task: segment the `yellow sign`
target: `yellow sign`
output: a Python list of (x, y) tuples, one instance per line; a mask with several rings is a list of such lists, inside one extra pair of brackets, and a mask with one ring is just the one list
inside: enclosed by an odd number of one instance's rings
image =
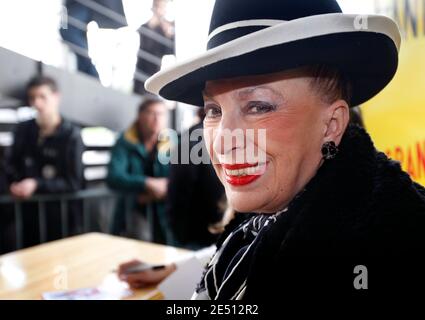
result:
[(376, 13), (388, 15), (397, 21), (403, 36), (401, 47), (398, 72), (390, 84), (381, 93), (361, 107), (366, 128), (371, 135), (378, 149), (385, 152), (389, 157), (400, 162), (404, 170), (409, 173), (413, 180), (425, 186), (425, 0), (375, 0)]

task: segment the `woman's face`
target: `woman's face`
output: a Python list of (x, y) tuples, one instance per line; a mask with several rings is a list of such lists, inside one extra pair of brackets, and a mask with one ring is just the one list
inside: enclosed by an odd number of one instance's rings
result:
[[(204, 92), (204, 103), (206, 114), (204, 122), (205, 139), (215, 171), (225, 188), (229, 204), (236, 210), (242, 212), (257, 212), (272, 213), (285, 208), (291, 200), (307, 183), (315, 174), (322, 161), (321, 148), (323, 143), (330, 140), (326, 136), (332, 122), (329, 107), (312, 88), (310, 83), (312, 79), (297, 71), (291, 71), (274, 74), (236, 78), (207, 82)], [(236, 129), (243, 133), (243, 139), (227, 139), (223, 136)], [(251, 161), (253, 146), (256, 151), (265, 155), (261, 161)], [(259, 129), (265, 129), (265, 143), (260, 140)], [(246, 133), (248, 128), (254, 132), (254, 137)]]

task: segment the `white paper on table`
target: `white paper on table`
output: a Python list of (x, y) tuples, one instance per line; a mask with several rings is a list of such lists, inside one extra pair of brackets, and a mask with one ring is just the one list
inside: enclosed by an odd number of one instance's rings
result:
[(93, 288), (84, 288), (73, 290), (62, 291), (46, 292), (42, 294), (43, 300), (118, 300), (123, 298), (129, 295), (130, 293), (129, 291), (121, 293), (113, 293), (103, 290), (97, 286)]
[(201, 279), (204, 267), (202, 266), (200, 261), (196, 257), (192, 257), (186, 261), (179, 263), (177, 270), (174, 272), (159, 284), (158, 288), (164, 296), (164, 300), (189, 300), (192, 296), (195, 290), (196, 286)]
[(118, 279), (116, 274), (110, 274), (106, 276), (100, 285), (96, 287), (81, 288), (72, 290), (54, 291), (50, 292), (46, 292), (41, 295), (44, 300), (119, 300), (130, 296), (133, 292), (129, 290), (128, 285)]

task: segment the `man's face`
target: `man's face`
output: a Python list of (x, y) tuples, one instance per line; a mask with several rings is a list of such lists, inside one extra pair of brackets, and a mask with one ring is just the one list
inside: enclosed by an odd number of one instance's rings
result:
[(32, 106), (37, 110), (40, 115), (44, 115), (51, 114), (57, 111), (59, 106), (60, 98), (59, 93), (52, 90), (49, 86), (45, 85), (41, 85), (36, 87), (30, 88), (28, 92), (28, 103)]
[(167, 1), (165, 0), (157, 0), (159, 1), (154, 1), (153, 8), (153, 12), (160, 17), (165, 17), (165, 16), (167, 12)]
[(167, 119), (167, 108), (164, 103), (158, 102), (160, 103), (155, 103), (151, 105), (139, 114), (138, 121), (139, 128), (148, 135), (157, 135), (166, 127)]

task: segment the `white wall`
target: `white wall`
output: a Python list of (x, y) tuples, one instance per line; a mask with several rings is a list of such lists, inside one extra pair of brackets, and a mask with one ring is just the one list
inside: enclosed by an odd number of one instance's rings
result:
[(338, 0), (338, 2), (340, 6), (344, 13), (355, 14), (370, 14), (374, 13), (375, 3), (376, 0)]
[(62, 47), (60, 43), (58, 30), (60, 23), (61, 0), (45, 0), (41, 1), (27, 0), (2, 0), (0, 3), (0, 46), (4, 47), (34, 59), (54, 65), (60, 65), (63, 63), (62, 58)]
[[(176, 34), (177, 34), (176, 45), (177, 60), (180, 61), (192, 57), (205, 51), (207, 40), (211, 14), (215, 0), (175, 0)], [(177, 129), (184, 130), (188, 128), (193, 124), (194, 119), (194, 113), (196, 112), (197, 108), (179, 103), (177, 120), (178, 124)]]

